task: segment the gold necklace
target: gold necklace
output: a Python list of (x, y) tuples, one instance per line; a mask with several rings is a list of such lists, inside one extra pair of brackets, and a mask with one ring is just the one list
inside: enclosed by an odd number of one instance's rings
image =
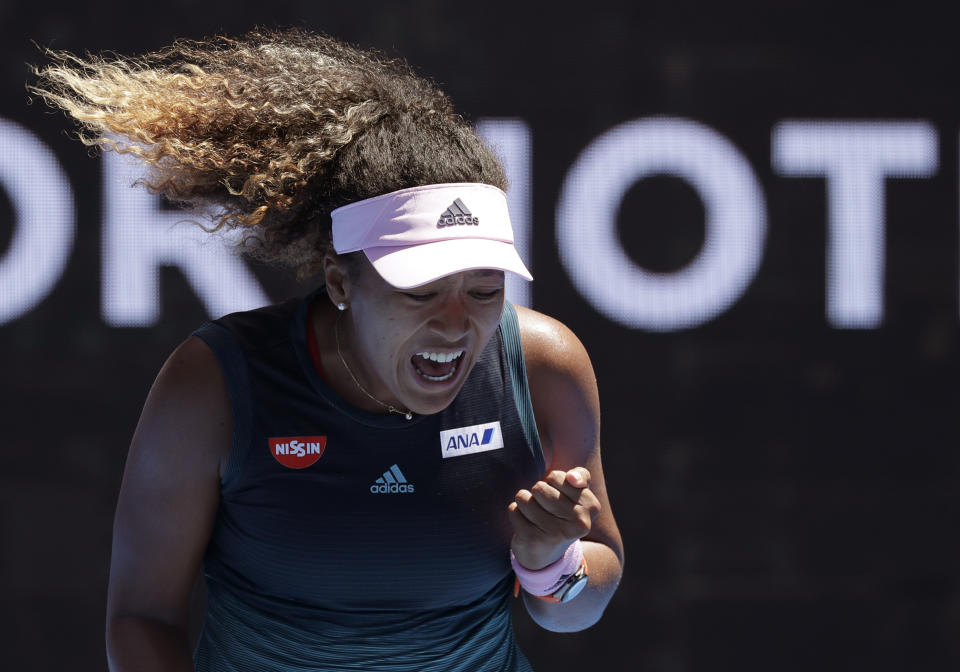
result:
[(376, 398), (365, 389), (359, 382), (346, 362), (341, 352), (339, 334), (339, 323), (342, 312), (337, 315), (334, 331), (338, 357), (346, 370), (360, 391), (364, 393), (370, 399), (388, 410), (388, 412), (404, 416), (408, 421), (414, 417), (412, 411), (402, 411), (391, 405), (385, 403)]

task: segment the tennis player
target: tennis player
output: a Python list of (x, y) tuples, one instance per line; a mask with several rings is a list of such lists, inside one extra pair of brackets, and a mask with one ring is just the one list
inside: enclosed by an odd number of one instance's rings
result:
[[(80, 122), (86, 144), (139, 157), (149, 169), (147, 188), (213, 214), (215, 231), (240, 229), (248, 255), (295, 270), (319, 288), (281, 303), (222, 317), (199, 327), (170, 355), (149, 393), (129, 451), (116, 512), (107, 611), (107, 650), (112, 671), (364, 670), (461, 672), (530, 670), (514, 639), (509, 603), (519, 593), (535, 622), (552, 631), (577, 631), (597, 622), (616, 588), (624, 565), (622, 543), (609, 503), (601, 466), (598, 391), (589, 357), (575, 334), (553, 318), (504, 302), (505, 273), (532, 279), (513, 246), (503, 168), (442, 92), (402, 63), (303, 30), (179, 42), (162, 51), (134, 58), (53, 54), (33, 91)], [(192, 589), (202, 573), (207, 591), (202, 632), (194, 645), (188, 634)]]

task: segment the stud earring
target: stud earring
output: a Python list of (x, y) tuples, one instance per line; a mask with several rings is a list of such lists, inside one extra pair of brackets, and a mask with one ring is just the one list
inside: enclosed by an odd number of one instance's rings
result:
[(342, 311), (346, 310), (348, 306), (345, 302), (338, 302), (337, 305), (338, 310)]

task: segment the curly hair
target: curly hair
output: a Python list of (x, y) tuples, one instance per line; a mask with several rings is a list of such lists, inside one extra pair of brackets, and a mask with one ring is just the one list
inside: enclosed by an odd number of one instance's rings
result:
[(136, 57), (85, 55), (46, 51), (52, 64), (33, 71), (40, 79), (28, 89), (54, 107), (64, 110), (81, 126), (80, 139), (89, 146), (135, 155), (150, 168), (142, 182), (152, 191), (210, 214), (215, 224), (208, 231), (242, 229), (242, 248), (256, 259), (293, 268), (301, 280), (317, 274), (324, 253), (330, 249), (330, 211), (345, 204), (408, 187), (447, 182), (482, 182), (506, 189), (502, 165), (434, 83), (416, 74), (406, 62), (354, 47), (330, 37), (295, 29), (283, 31), (253, 31), (240, 38), (216, 37), (200, 41), (178, 40), (162, 50)]

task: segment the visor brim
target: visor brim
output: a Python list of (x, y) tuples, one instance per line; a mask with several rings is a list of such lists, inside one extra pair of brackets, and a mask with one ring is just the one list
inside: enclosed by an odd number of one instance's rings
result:
[(406, 246), (389, 246), (366, 248), (364, 252), (371, 263), (385, 281), (397, 289), (409, 289), (426, 284), (455, 273), (472, 270), (493, 269), (513, 273), (529, 281), (533, 279), (512, 243), (495, 240), (467, 238), (458, 238)]

